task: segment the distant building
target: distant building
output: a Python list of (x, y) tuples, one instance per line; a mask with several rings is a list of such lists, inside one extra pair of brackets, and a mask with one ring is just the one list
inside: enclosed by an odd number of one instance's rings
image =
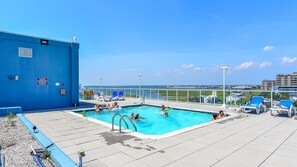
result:
[(276, 75), (276, 86), (282, 87), (286, 87), (286, 86), (290, 87), (293, 86), (297, 86), (297, 72), (293, 72), (292, 74), (280, 74)]
[(262, 90), (271, 90), (273, 86), (277, 85), (276, 84), (276, 81), (274, 80), (263, 80), (262, 83)]
[(286, 86), (284, 87), (274, 87), (274, 91), (281, 91), (279, 92), (284, 91), (288, 93), (290, 97), (297, 97), (297, 86)]
[(252, 86), (233, 86), (232, 89), (235, 90), (252, 90)]

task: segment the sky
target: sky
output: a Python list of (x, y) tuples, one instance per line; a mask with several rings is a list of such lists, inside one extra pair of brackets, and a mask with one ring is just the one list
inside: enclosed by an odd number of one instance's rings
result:
[(275, 79), (275, 74), (291, 73), (297, 71), (297, 0), (280, 1), (274, 0), (230, 0), (226, 1), (218, 0), (89, 0), (85, 1), (77, 0), (66, 1), (56, 0), (47, 1), (33, 0), (0, 0), (0, 31), (4, 31), (72, 42), (75, 35), (80, 45), (79, 72), (79, 82), (83, 85), (99, 85), (102, 77), (102, 85), (139, 85), (139, 79), (138, 74), (142, 74), (141, 81), (143, 85), (221, 85), (223, 73), (220, 67), (224, 65), (230, 67), (226, 72), (226, 85), (235, 85), (260, 84), (263, 79)]

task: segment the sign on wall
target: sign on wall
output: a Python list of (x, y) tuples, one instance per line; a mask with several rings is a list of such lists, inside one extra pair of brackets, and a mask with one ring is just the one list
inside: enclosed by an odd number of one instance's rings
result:
[(37, 85), (45, 86), (48, 85), (48, 81), (47, 78), (37, 78)]

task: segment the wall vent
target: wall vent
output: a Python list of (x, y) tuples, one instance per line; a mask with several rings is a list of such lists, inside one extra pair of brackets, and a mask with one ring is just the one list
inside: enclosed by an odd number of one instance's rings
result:
[(19, 57), (32, 58), (32, 48), (30, 48), (18, 47), (18, 55)]

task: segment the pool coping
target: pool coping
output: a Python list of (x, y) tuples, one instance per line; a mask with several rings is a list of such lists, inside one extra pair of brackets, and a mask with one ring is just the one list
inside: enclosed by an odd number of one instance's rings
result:
[[(224, 112), (229, 115), (228, 116), (221, 119), (217, 119), (217, 120), (204, 123), (201, 124), (188, 127), (177, 130), (167, 133), (160, 135), (147, 135), (127, 129), (123, 128), (123, 132), (125, 132), (121, 134), (127, 134), (127, 133), (133, 136), (144, 139), (152, 139), (156, 140), (170, 137), (186, 132), (196, 129), (211, 125), (211, 124), (218, 123), (233, 119), (239, 117), (240, 115), (236, 113), (234, 113)], [(84, 119), (109, 127), (110, 129), (112, 128), (112, 124), (89, 117), (84, 117), (80, 114), (77, 113), (77, 112), (89, 110), (94, 110), (94, 108), (79, 108), (81, 109), (76, 109), (69, 111), (65, 111), (68, 113)], [(175, 107), (171, 107), (171, 108), (179, 110), (188, 110), (193, 112), (212, 113), (210, 114), (217, 113), (219, 112), (215, 112), (208, 110), (198, 110), (187, 108), (181, 107), (179, 108)], [(121, 107), (123, 108), (128, 107), (139, 106), (143, 106), (140, 104), (135, 104), (131, 105), (127, 105)], [(120, 126), (114, 125), (115, 131), (110, 130), (113, 132), (117, 132), (116, 130), (120, 128), (118, 127)], [(145, 104), (144, 105), (148, 106), (161, 107), (158, 105), (149, 105)]]
[(50, 156), (59, 167), (77, 167), (77, 164), (71, 159), (53, 142), (44, 134), (41, 131), (41, 130), (36, 127), (35, 133), (33, 130), (33, 123), (26, 118), (24, 114), (20, 113), (18, 114), (17, 115), (18, 119), (21, 121), (28, 130), (30, 133), (43, 148), (51, 152)]

